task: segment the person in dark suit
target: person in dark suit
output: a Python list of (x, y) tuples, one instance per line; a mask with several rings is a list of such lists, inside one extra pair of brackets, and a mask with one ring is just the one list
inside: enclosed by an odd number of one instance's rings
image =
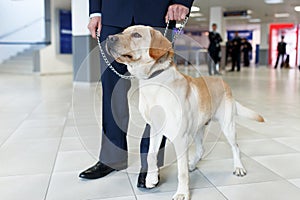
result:
[(228, 62), (228, 58), (232, 57), (231, 56), (232, 49), (232, 45), (231, 41), (227, 41), (226, 44), (225, 59), (225, 66), (227, 66)]
[(220, 74), (216, 67), (220, 60), (221, 56), (220, 57), (221, 48), (220, 43), (222, 42), (222, 38), (220, 34), (216, 32), (217, 26), (218, 25), (214, 23), (213, 25), (212, 23), (212, 31), (209, 32), (209, 41), (210, 41), (208, 49), (209, 55), (210, 56), (208, 65), (209, 67), (209, 75), (215, 74), (219, 75)]
[(276, 70), (280, 57), (282, 58), (281, 61), (281, 68), (283, 68), (285, 60), (284, 60), (286, 53), (286, 43), (284, 41), (284, 36), (281, 36), (281, 41), (278, 43), (277, 48), (278, 53), (276, 63), (274, 67)]
[(242, 49), (243, 55), (244, 67), (249, 67), (250, 63), (249, 57), (249, 53), (253, 52), (252, 51), (252, 46), (249, 41), (245, 38), (243, 38), (242, 41)]
[[(89, 179), (93, 179), (100, 178), (116, 170), (126, 169), (127, 165), (127, 142), (126, 137), (128, 125), (129, 117), (127, 93), (130, 87), (130, 81), (122, 79), (111, 71), (104, 62), (100, 55), (101, 70), (102, 74), (101, 78), (102, 86), (103, 101), (102, 108), (102, 126), (103, 130), (99, 161), (95, 165), (80, 173), (79, 177)], [(154, 27), (166, 28), (166, 19), (172, 20), (169, 25), (174, 28), (177, 20), (183, 20), (188, 14), (193, 2), (193, 0), (100, 0), (89, 0), (89, 5), (90, 21), (88, 27), (93, 38), (96, 38), (96, 30), (100, 35), (100, 41), (104, 42), (109, 35), (120, 33), (126, 28), (132, 25), (148, 25)], [(147, 154), (149, 147), (150, 126), (146, 125), (140, 145), (141, 161), (142, 165), (138, 180), (137, 186), (145, 189), (145, 180), (147, 173)], [(113, 61), (112, 65), (120, 74), (126, 74), (127, 70), (126, 66)], [(157, 165), (161, 166), (163, 162), (163, 152), (158, 155), (159, 164)], [(160, 146), (164, 148), (165, 138)]]
[(235, 34), (235, 36), (233, 40), (231, 41), (232, 45), (232, 50), (231, 54), (232, 58), (232, 69), (229, 71), (233, 72), (235, 70), (235, 66), (237, 66), (237, 71), (240, 71), (240, 67), (241, 53), (241, 39), (238, 34), (238, 31), (236, 31)]

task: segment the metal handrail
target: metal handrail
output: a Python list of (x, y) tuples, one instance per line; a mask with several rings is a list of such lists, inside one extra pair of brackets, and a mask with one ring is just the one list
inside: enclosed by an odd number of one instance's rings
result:
[(8, 33), (3, 34), (0, 36), (0, 40), (13, 34), (15, 34), (15, 33), (20, 31), (24, 29), (25, 28), (29, 27), (38, 22), (42, 19), (45, 19), (45, 17), (40, 17), (36, 19), (27, 24), (20, 27), (12, 31), (6, 32)]
[(0, 40), (0, 45), (49, 45), (52, 43), (50, 42), (1, 42)]

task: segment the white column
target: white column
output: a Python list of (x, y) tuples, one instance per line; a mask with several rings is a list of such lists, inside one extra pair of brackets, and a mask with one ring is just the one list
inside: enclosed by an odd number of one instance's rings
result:
[(97, 42), (95, 39), (91, 38), (90, 33), (87, 27), (89, 20), (89, 5), (88, 1), (84, 0), (72, 0), (72, 36), (73, 44), (72, 42), (73, 48), (73, 80), (77, 82), (95, 82), (99, 81), (100, 77), (100, 70), (99, 51), (97, 48)]
[(269, 41), (269, 24), (265, 23), (262, 23), (260, 27), (260, 41), (259, 58), (259, 64), (262, 65), (268, 65), (268, 59)]
[(269, 47), (268, 39), (269, 31), (269, 24), (265, 23), (262, 23), (260, 29), (261, 36), (260, 39), (261, 37), (260, 44), (260, 49), (268, 49)]
[(84, 36), (89, 35), (89, 30), (88, 32), (87, 26), (89, 22), (89, 10), (88, 1), (84, 0), (72, 0), (72, 4), (71, 2), (72, 8), (72, 35), (75, 36)]
[(58, 12), (56, 12), (60, 9), (67, 9), (67, 10), (71, 8), (71, 3), (67, 0), (51, 0), (50, 6), (51, 18), (51, 44), (44, 48), (40, 50), (40, 73), (43, 74), (48, 74), (67, 73), (71, 73), (72, 71), (72, 55), (68, 54), (61, 54), (58, 52), (59, 46), (59, 21)]
[(217, 30), (216, 30), (221, 36), (223, 40), (223, 41), (221, 44), (221, 49), (222, 57), (219, 68), (221, 70), (225, 70), (225, 44), (227, 40), (226, 27), (225, 21), (223, 15), (223, 11), (224, 11), (222, 7), (210, 7), (210, 16), (209, 29), (211, 32), (212, 28), (212, 24), (217, 24)]
[(223, 11), (224, 11), (222, 7), (210, 7), (210, 15), (209, 30), (211, 30), (212, 24), (215, 23), (217, 24), (217, 33), (218, 31), (223, 39), (222, 45), (223, 44), (225, 44), (226, 38), (227, 37), (226, 30), (226, 23), (223, 16)]

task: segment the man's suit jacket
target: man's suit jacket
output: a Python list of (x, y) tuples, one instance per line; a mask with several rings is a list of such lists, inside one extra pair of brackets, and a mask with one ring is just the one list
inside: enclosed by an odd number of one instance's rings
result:
[(181, 4), (189, 8), (192, 6), (193, 0), (89, 0), (89, 13), (102, 13), (102, 24), (112, 26), (121, 27), (125, 28), (131, 25), (133, 20), (135, 24), (147, 25), (155, 27), (165, 27), (165, 16), (167, 12), (169, 5), (176, 4)]
[(239, 55), (241, 52), (241, 38), (239, 37), (233, 37), (235, 38), (231, 41), (232, 43), (232, 56)]
[(282, 41), (278, 43), (277, 48), (279, 54), (286, 54), (286, 43)]
[(211, 31), (210, 33), (209, 31), (209, 40), (210, 42), (208, 50), (210, 52), (219, 52), (221, 50), (220, 43), (221, 41), (222, 43), (222, 38), (219, 33)]

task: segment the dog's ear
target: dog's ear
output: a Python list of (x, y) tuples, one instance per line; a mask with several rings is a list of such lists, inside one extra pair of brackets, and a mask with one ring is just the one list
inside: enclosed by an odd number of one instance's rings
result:
[(149, 54), (153, 59), (157, 60), (168, 52), (171, 51), (172, 51), (172, 43), (158, 31), (153, 29), (150, 29), (151, 37), (151, 41), (149, 50)]

